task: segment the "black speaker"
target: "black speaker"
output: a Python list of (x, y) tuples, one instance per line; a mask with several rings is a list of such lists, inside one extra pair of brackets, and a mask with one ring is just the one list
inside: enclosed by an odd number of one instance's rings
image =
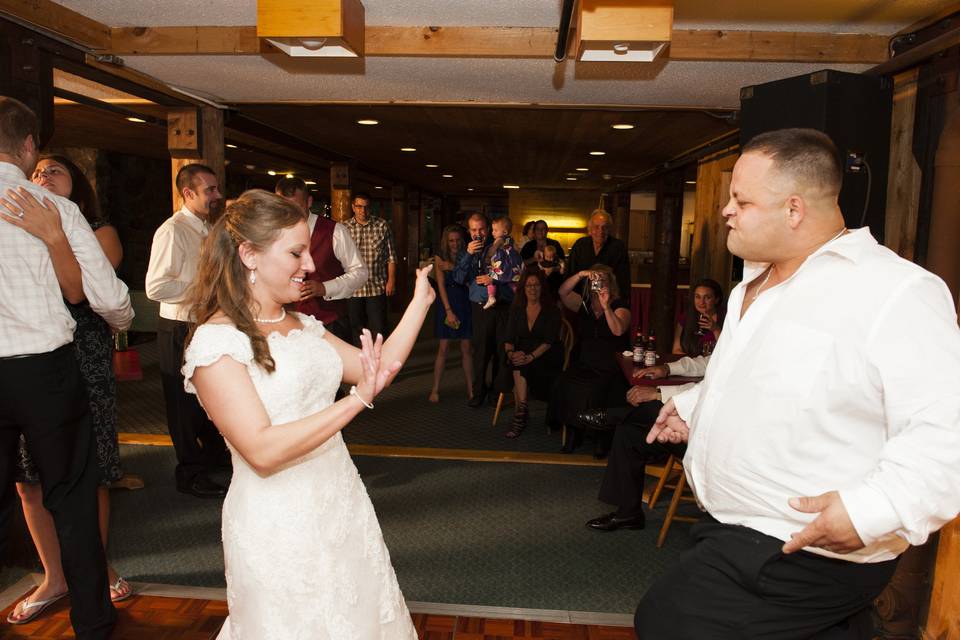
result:
[(848, 228), (870, 227), (871, 233), (879, 242), (883, 243), (892, 102), (892, 84), (889, 79), (829, 70), (825, 70), (741, 89), (741, 146), (760, 133), (776, 129), (797, 127), (817, 129), (829, 135), (839, 149), (845, 169), (839, 202)]

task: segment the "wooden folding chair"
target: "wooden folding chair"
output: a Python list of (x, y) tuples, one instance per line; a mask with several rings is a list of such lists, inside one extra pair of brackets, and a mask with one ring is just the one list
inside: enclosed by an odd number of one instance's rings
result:
[(697, 522), (698, 518), (687, 516), (679, 516), (675, 514), (681, 501), (696, 503), (696, 499), (687, 485), (684, 468), (681, 460), (672, 455), (668, 459), (661, 476), (648, 502), (648, 507), (652, 510), (664, 489), (673, 489), (673, 494), (657, 539), (657, 548), (662, 547), (669, 529), (673, 521), (690, 522)]

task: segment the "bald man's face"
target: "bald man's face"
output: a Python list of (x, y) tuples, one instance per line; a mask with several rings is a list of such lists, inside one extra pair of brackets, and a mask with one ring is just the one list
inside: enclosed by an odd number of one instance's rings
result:
[(596, 245), (603, 245), (607, 240), (610, 234), (610, 222), (605, 216), (595, 215), (589, 220), (588, 227), (588, 234)]
[(730, 200), (721, 212), (728, 226), (727, 246), (730, 252), (746, 260), (760, 262), (771, 262), (779, 258), (779, 250), (789, 235), (789, 208), (787, 204), (788, 194), (777, 189), (783, 185), (783, 179), (775, 175), (772, 158), (761, 153), (751, 152), (741, 156), (734, 167), (730, 188)]

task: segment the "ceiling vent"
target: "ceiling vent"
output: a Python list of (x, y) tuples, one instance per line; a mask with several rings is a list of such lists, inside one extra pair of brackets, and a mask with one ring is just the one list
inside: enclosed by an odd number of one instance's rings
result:
[(578, 30), (578, 60), (590, 62), (652, 62), (667, 46), (671, 39), (673, 15), (673, 0), (580, 0)]
[(275, 46), (290, 56), (299, 57), (362, 57), (364, 50), (364, 8), (360, 0), (257, 0), (257, 36)]

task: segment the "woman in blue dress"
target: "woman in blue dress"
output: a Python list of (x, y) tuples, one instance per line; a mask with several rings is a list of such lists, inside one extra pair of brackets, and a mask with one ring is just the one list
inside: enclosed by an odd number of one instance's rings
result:
[(466, 231), (462, 226), (455, 224), (446, 227), (443, 231), (434, 269), (438, 291), (434, 313), (435, 323), (435, 335), (440, 340), (434, 368), (434, 382), (429, 398), (430, 402), (439, 402), (439, 384), (445, 368), (448, 349), (451, 340), (459, 340), (468, 399), (472, 399), (473, 379), (473, 367), (471, 341), (472, 329), (472, 319), (467, 287), (456, 283), (449, 277), (449, 273), (466, 247)]

